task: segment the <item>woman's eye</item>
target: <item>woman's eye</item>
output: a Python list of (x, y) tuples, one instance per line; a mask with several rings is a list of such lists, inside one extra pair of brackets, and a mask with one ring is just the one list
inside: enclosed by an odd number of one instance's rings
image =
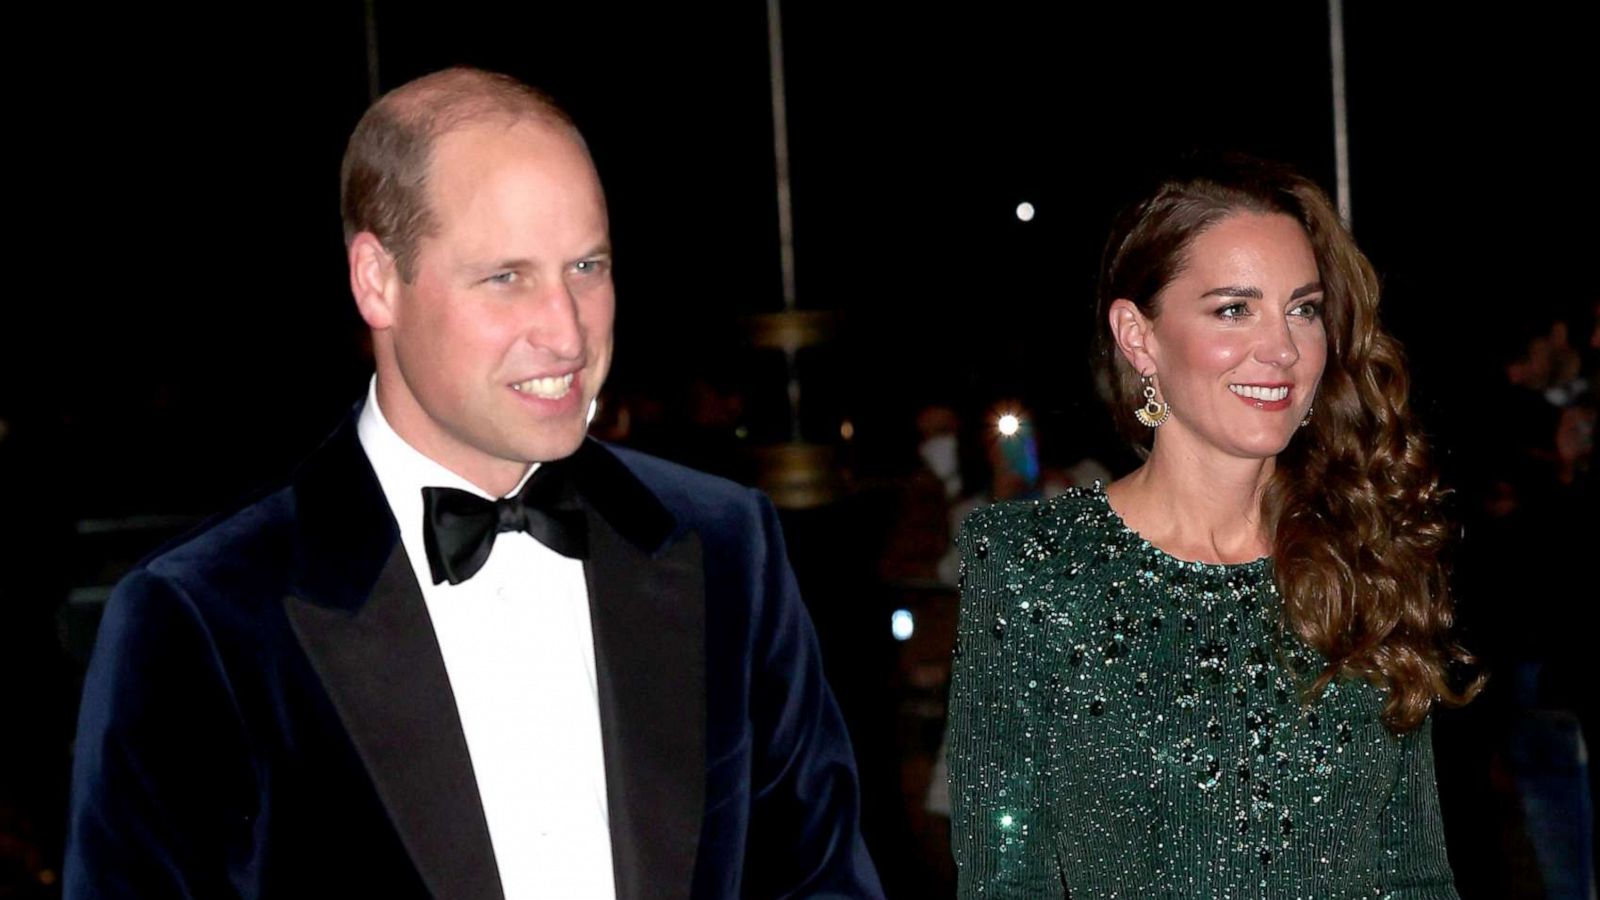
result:
[(1321, 317), (1321, 302), (1312, 302), (1298, 305), (1290, 311), (1291, 315), (1309, 319), (1317, 319)]
[(1242, 303), (1234, 303), (1220, 308), (1216, 311), (1216, 315), (1221, 318), (1228, 319), (1240, 318), (1248, 314), (1248, 308), (1246, 304)]

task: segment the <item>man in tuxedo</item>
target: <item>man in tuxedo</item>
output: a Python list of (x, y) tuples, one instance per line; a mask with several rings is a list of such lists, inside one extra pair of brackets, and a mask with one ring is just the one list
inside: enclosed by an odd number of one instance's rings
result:
[(361, 119), (344, 158), (342, 192), (351, 289), (372, 334), (377, 371), (365, 401), (284, 486), (213, 522), (128, 575), (108, 605), (85, 688), (77, 745), (66, 888), (68, 897), (290, 897), (589, 898), (877, 897), (882, 893), (859, 833), (855, 765), (769, 501), (737, 485), (585, 438), (588, 417), (611, 360), (614, 304), (606, 206), (588, 151), (571, 121), (544, 96), (507, 77), (458, 68), (421, 78), (386, 95)]

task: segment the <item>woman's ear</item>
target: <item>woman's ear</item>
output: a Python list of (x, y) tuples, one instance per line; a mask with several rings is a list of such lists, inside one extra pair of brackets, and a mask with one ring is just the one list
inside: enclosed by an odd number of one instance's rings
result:
[(1150, 374), (1158, 371), (1152, 320), (1146, 317), (1132, 301), (1120, 297), (1110, 305), (1108, 321), (1111, 332), (1119, 350), (1134, 370), (1142, 374)]

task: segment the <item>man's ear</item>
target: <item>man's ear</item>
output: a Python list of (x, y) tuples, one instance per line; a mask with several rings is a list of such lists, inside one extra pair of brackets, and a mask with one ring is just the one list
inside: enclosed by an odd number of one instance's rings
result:
[(395, 260), (374, 234), (361, 231), (350, 241), (347, 254), (351, 290), (360, 315), (370, 328), (376, 331), (391, 328), (395, 317), (395, 305), (401, 280)]
[(1158, 370), (1153, 321), (1145, 316), (1131, 300), (1118, 298), (1109, 307), (1109, 327), (1119, 350), (1136, 372), (1150, 375)]

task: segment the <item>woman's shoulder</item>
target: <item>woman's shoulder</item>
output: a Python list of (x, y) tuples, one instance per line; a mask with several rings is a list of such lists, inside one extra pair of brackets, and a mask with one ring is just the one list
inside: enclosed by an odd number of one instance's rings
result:
[(959, 542), (965, 554), (984, 557), (997, 545), (1006, 546), (1019, 543), (1030, 536), (1047, 535), (1054, 544), (1067, 544), (1085, 540), (1102, 533), (1115, 522), (1101, 486), (1097, 481), (1093, 486), (1075, 487), (1048, 499), (1004, 501), (981, 507), (966, 516), (961, 525)]

